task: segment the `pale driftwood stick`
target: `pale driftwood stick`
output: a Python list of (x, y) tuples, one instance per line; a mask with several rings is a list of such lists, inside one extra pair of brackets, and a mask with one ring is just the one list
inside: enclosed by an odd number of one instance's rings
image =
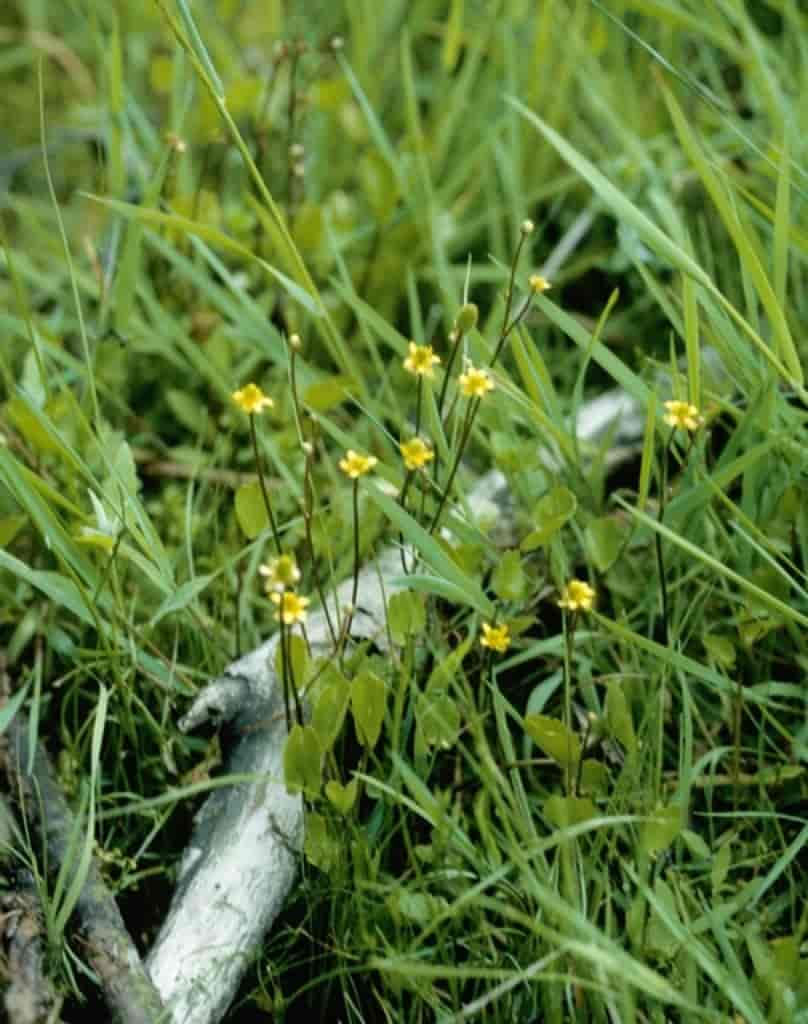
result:
[[(84, 939), (84, 951), (97, 974), (109, 1008), (120, 1024), (157, 1024), (168, 1019), (157, 991), (146, 973), (137, 950), (129, 935), (114, 899), (104, 884), (97, 866), (93, 861), (74, 911)], [(28, 718), (20, 710), (9, 724), (0, 741), (0, 756), (8, 781), (8, 790), (33, 833), (41, 837), (51, 868), (58, 869), (66, 856), (74, 819), (60, 788), (54, 771), (41, 744), (30, 750)], [(33, 767), (30, 775), (26, 769), (33, 752)]]

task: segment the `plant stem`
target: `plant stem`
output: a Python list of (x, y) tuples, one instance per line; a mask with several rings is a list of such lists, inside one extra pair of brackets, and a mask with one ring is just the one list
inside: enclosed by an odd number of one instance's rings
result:
[(257, 473), (263, 500), (268, 516), (276, 549), (278, 556), (283, 552), (279, 533), (266, 485), (259, 452), (255, 424), (255, 417), (252, 413), (249, 417), (250, 431)]
[[(572, 734), (572, 666), (573, 644), (576, 621), (576, 613), (573, 612), (568, 621), (567, 611), (563, 611), (563, 623), (565, 644), (564, 665), (564, 720), (570, 738)], [(575, 796), (575, 791), (573, 784), (573, 770), (570, 756), (568, 756), (566, 764), (566, 785), (568, 795)]]
[[(669, 609), (667, 587), (661, 534), (655, 531), (655, 543), (658, 572), (660, 583), (664, 645), (669, 647)], [(668, 464), (669, 450), (674, 434), (674, 430), (672, 430), (663, 451), (661, 470), (661, 482), (659, 502), (658, 521), (661, 525), (665, 515), (668, 480)]]
[(469, 404), (458, 444), (457, 452), (440, 499), (439, 503), (428, 532), (433, 534), (438, 524), (441, 514), (451, 491), (473, 423), (481, 399), (473, 399)]
[(353, 523), (354, 545), (354, 567), (351, 602), (347, 612), (345, 623), (341, 632), (341, 647), (347, 641), (358, 595), (360, 563), (359, 522), (358, 477), (353, 482)]

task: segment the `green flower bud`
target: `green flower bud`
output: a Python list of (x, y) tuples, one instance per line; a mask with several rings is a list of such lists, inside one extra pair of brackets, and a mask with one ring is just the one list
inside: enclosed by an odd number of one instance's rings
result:
[(456, 328), (464, 334), (471, 330), (477, 325), (479, 313), (478, 307), (473, 303), (467, 303), (462, 306), (457, 315), (455, 323)]

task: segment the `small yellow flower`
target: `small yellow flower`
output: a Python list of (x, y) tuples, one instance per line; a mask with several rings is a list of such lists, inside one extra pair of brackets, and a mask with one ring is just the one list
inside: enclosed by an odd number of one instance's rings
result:
[(596, 594), (595, 590), (587, 582), (577, 579), (573, 579), (563, 587), (561, 597), (558, 602), (558, 606), (571, 612), (591, 610)]
[(363, 455), (352, 450), (348, 450), (345, 457), (339, 461), (339, 468), (348, 476), (352, 479), (356, 479), (366, 474), (376, 465), (378, 461), (376, 457)]
[(267, 592), (282, 592), (292, 588), (301, 580), (301, 574), (293, 557), (289, 555), (282, 555), (273, 559), (267, 564), (259, 565), (258, 573), (265, 577), (265, 585)]
[(483, 636), (480, 641), (481, 646), (494, 650), (500, 653), (504, 653), (510, 645), (511, 639), (509, 627), (506, 623), (499, 626), (493, 626), (488, 623), (482, 623)]
[(440, 357), (435, 354), (431, 346), (420, 346), (413, 342), (409, 342), (409, 354), (403, 362), (404, 368), (412, 374), (419, 376), (434, 377), (434, 372), (433, 366), (441, 362)]
[(236, 404), (246, 413), (250, 415), (259, 414), (266, 408), (271, 408), (274, 404), (272, 399), (263, 393), (263, 391), (254, 383), (249, 383), (244, 387), (232, 393), (232, 397)]
[(416, 470), (421, 468), (428, 462), (434, 458), (434, 453), (424, 441), (417, 437), (407, 442), (400, 443), (399, 447), (407, 469), (410, 470)]
[(470, 363), (464, 373), (460, 375), (459, 380), (460, 390), (465, 397), (475, 397), (481, 399), (490, 391), (494, 389), (495, 385), (493, 380), (487, 370), (473, 367)]
[(552, 286), (550, 282), (540, 274), (534, 274), (529, 277), (529, 284), (531, 291), (535, 294), (543, 293), (549, 290)]
[(292, 591), (286, 590), (281, 593), (273, 592), (270, 596), (273, 603), (278, 606), (275, 616), (277, 621), (282, 621), (286, 626), (304, 622), (307, 614), (306, 609), (310, 602), (309, 598), (301, 597)]
[(691, 432), (697, 430), (704, 421), (696, 406), (687, 402), (679, 400), (669, 400), (664, 403), (667, 413), (664, 417), (664, 422), (674, 428), (679, 428)]

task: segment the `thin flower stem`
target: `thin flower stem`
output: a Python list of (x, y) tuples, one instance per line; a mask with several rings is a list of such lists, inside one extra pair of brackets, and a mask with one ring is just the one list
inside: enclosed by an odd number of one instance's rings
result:
[[(565, 643), (564, 666), (564, 717), (568, 735), (572, 736), (572, 687), (573, 683), (572, 674), (573, 645), (577, 614), (573, 612), (569, 617), (566, 609), (563, 614), (563, 623)], [(571, 757), (568, 756), (566, 766), (566, 783), (568, 796), (574, 796), (573, 779)]]
[[(663, 553), (662, 538), (660, 532), (655, 531), (655, 544), (658, 572), (660, 583), (663, 627), (663, 638), (665, 647), (669, 645), (669, 608), (666, 577)], [(663, 522), (665, 513), (668, 483), (668, 466), (669, 452), (675, 430), (671, 430), (668, 440), (663, 451), (661, 470), (661, 482), (659, 502), (658, 521), (661, 526)]]
[(286, 643), (286, 632), (287, 628), (281, 616), (280, 625), (280, 639), (281, 653), (282, 683), (284, 710), (285, 719), (287, 731), (287, 736), (291, 731), (291, 715), (289, 703), (289, 674), (288, 653)]
[(315, 555), (312, 530), (313, 506), (313, 496), (311, 464), (314, 455), (307, 453), (305, 458), (304, 477), (303, 517), (304, 523), (304, 535), (310, 561), (312, 580), (316, 592), (320, 600), (329, 634), (335, 651), (337, 647), (337, 636), (323, 588), (318, 569)]
[(277, 525), (267, 489), (258, 446), (254, 414), (250, 414), (249, 419), (251, 439), (252, 443), (257, 473), (263, 500), (269, 520), (278, 556), (282, 553), (282, 547)]
[(475, 398), (469, 404), (458, 444), (457, 452), (449, 474), (438, 506), (428, 532), (432, 534), (438, 525), (442, 511), (450, 494), (471, 430), (475, 416), (481, 400)]
[(416, 412), (415, 415), (415, 436), (417, 437), (420, 433), (420, 432), (423, 398), (423, 391), (424, 385), (423, 380), (423, 376), (419, 376), (417, 384)]
[[(399, 505), (406, 510), (406, 500), (410, 485), (415, 475), (415, 470), (407, 470), (403, 485), (399, 497)], [(403, 532), (399, 531), (400, 554), (403, 573), (408, 574), (409, 570), (406, 564), (406, 559), (404, 549), (404, 537)]]
[(462, 344), (463, 338), (463, 334), (458, 331), (458, 335), (450, 353), (440, 391), (437, 407), (439, 420), (441, 418), (448, 388), (448, 385), (457, 354)]
[(525, 239), (527, 237), (525, 233), (520, 232), (520, 236), (517, 245), (512, 262), (506, 299), (502, 328), (500, 334), (501, 339), (505, 337), (511, 311), (516, 273), (518, 262)]
[(313, 503), (312, 470), (313, 450), (310, 445), (307, 449), (303, 434), (302, 415), (297, 386), (296, 361), (299, 339), (293, 336), (295, 344), (290, 344), (290, 382), (294, 414), (300, 443), (305, 453), (302, 512), (303, 512), (305, 539), (311, 567), (312, 581), (322, 607), (330, 637), (336, 652), (337, 638), (317, 566), (312, 533)]
[(508, 338), (513, 331), (522, 321), (531, 307), (533, 299), (532, 292), (524, 301), (520, 309), (510, 323), (506, 323), (500, 336), (494, 353), (489, 364), (489, 368), (494, 366), (500, 356), (506, 342)]
[(359, 522), (358, 478), (354, 478), (353, 483), (353, 523), (354, 545), (354, 565), (351, 604), (347, 611), (345, 623), (341, 632), (340, 647), (344, 646), (347, 641), (358, 595), (360, 563)]

